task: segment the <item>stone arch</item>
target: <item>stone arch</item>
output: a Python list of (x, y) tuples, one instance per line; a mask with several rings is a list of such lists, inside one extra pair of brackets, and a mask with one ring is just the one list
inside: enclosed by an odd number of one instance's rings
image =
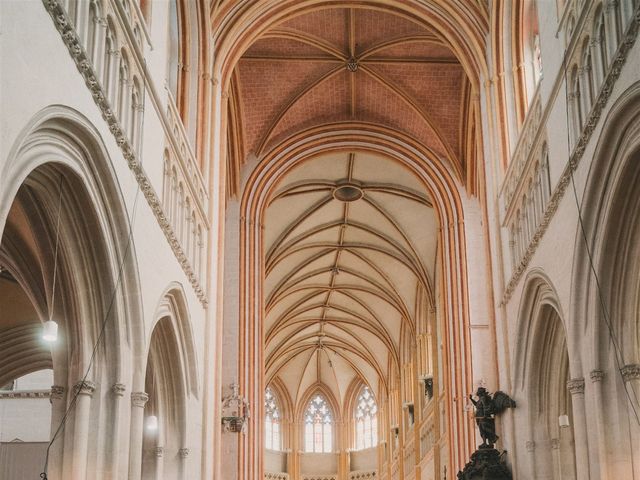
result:
[[(2, 188), (0, 192), (0, 230), (2, 234), (2, 262), (27, 294), (38, 314), (33, 333), (39, 330), (38, 322), (48, 320), (50, 308), (60, 326), (58, 343), (52, 348), (51, 355), (55, 385), (52, 425), (56, 429), (68, 404), (57, 399), (75, 396), (74, 383), (87, 379), (79, 388), (78, 403), (84, 406), (75, 410), (73, 428), (67, 428), (52, 448), (49, 472), (53, 475), (83, 478), (86, 471), (96, 468), (97, 454), (95, 446), (119, 441), (116, 435), (110, 436), (117, 428), (112, 419), (100, 417), (94, 429), (89, 429), (89, 414), (111, 408), (110, 387), (130, 380), (133, 354), (142, 344), (141, 326), (131, 320), (140, 316), (139, 291), (134, 247), (128, 235), (121, 234), (129, 231), (128, 215), (109, 157), (97, 131), (85, 117), (70, 108), (51, 105), (37, 113), (19, 134), (12, 147), (2, 173)], [(52, 291), (58, 211), (60, 211), (58, 260), (55, 298)]]
[(640, 233), (640, 223), (637, 213), (640, 208), (640, 82), (636, 82), (621, 95), (608, 114), (603, 131), (598, 140), (580, 206), (583, 224), (577, 226), (573, 262), (571, 304), (573, 315), (572, 321), (589, 340), (587, 344), (595, 386), (596, 405), (608, 405), (607, 411), (598, 411), (596, 424), (602, 440), (598, 445), (601, 467), (618, 476), (632, 475), (629, 463), (615, 461), (616, 456), (603, 444), (616, 444), (618, 452), (624, 452), (630, 459), (640, 446), (640, 425), (637, 419), (640, 409), (640, 315), (640, 246), (637, 240)]
[[(541, 270), (533, 270), (528, 274), (520, 304), (516, 334), (515, 369), (517, 391), (525, 397), (518, 400), (520, 409), (516, 414), (524, 425), (528, 425), (529, 435), (526, 445), (529, 471), (537, 478), (551, 479), (576, 478), (576, 462), (577, 458), (573, 447), (574, 435), (585, 433), (584, 419), (574, 414), (572, 394), (584, 395), (584, 382), (576, 362), (572, 357), (564, 321), (557, 294), (548, 277)], [(559, 419), (562, 414), (570, 417), (570, 429), (560, 428)], [(578, 440), (586, 443), (586, 437)]]
[[(444, 335), (452, 335), (459, 342), (444, 354), (449, 368), (455, 363), (462, 375), (458, 376), (445, 369), (443, 377), (450, 399), (470, 390), (472, 372), (470, 368), (471, 355), (468, 332), (468, 313), (466, 308), (467, 282), (465, 273), (466, 257), (464, 252), (465, 236), (464, 229), (454, 227), (463, 221), (463, 207), (459, 192), (460, 187), (453, 178), (453, 173), (428, 150), (400, 133), (374, 125), (349, 123), (331, 125), (306, 131), (287, 140), (271, 152), (255, 169), (247, 180), (240, 208), (240, 216), (243, 220), (240, 227), (240, 304), (240, 330), (245, 339), (262, 335), (259, 326), (262, 315), (257, 304), (245, 300), (250, 291), (260, 298), (258, 275), (248, 273), (260, 271), (261, 234), (263, 209), (272, 189), (282, 175), (299, 162), (318, 152), (352, 148), (380, 153), (403, 164), (422, 181), (434, 202), (438, 222), (441, 226), (442, 269), (451, 281), (444, 289), (453, 301), (447, 305), (444, 312)], [(464, 461), (473, 440), (473, 433), (468, 422), (462, 418), (462, 413), (453, 408), (449, 413), (450, 431), (451, 464)], [(239, 371), (241, 387), (251, 403), (260, 403), (261, 393), (258, 389), (261, 381), (253, 379), (253, 374), (260, 378), (261, 372), (246, 373), (241, 359)], [(256, 365), (262, 365), (262, 353), (241, 343), (240, 359), (252, 358)], [(250, 427), (259, 433), (261, 427), (255, 419), (249, 419)], [(259, 445), (254, 445), (250, 439), (245, 449), (259, 449)], [(253, 473), (243, 473), (241, 468), (241, 479), (243, 474), (253, 478)], [(252, 465), (258, 471), (262, 466)]]
[[(628, 89), (612, 107), (597, 145), (581, 205), (582, 218), (587, 245), (580, 229), (576, 232), (573, 281), (574, 288), (572, 300), (577, 320), (582, 319), (582, 328), (589, 329), (589, 322), (593, 319), (592, 331), (596, 349), (598, 362), (606, 363), (610, 333), (605, 323), (595, 320), (601, 318), (600, 297), (604, 303), (611, 321), (612, 334), (619, 344), (624, 362), (640, 363), (640, 322), (627, 321), (639, 317), (638, 303), (640, 296), (636, 279), (640, 266), (636, 261), (639, 254), (637, 242), (632, 240), (640, 232), (637, 211), (640, 200), (638, 157), (640, 153), (640, 81)], [(593, 259), (593, 264), (600, 284), (596, 284), (589, 259), (589, 253)], [(604, 338), (604, 343), (597, 341)]]

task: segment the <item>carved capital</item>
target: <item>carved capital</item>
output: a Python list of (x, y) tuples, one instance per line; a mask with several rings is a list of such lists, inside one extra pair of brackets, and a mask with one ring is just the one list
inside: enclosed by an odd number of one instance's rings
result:
[(81, 395), (85, 395), (92, 396), (95, 391), (96, 387), (95, 383), (90, 381), (86, 380), (85, 381), (81, 381), (74, 385), (74, 391)]
[(531, 440), (527, 441), (526, 440), (525, 446), (526, 450), (531, 453), (535, 451), (535, 447), (536, 447), (535, 441)]
[(567, 382), (567, 387), (572, 395), (580, 394), (584, 394), (585, 384), (584, 378), (579, 378), (577, 379), (572, 379)]
[(179, 454), (180, 458), (185, 459), (187, 458), (190, 452), (190, 449), (188, 448), (180, 448), (178, 451), (178, 456)]
[(119, 397), (123, 396), (126, 389), (125, 385), (121, 383), (116, 383), (112, 385), (111, 389), (113, 394)]
[(58, 400), (63, 398), (65, 390), (64, 386), (54, 385), (52, 386), (51, 387), (51, 394), (50, 396), (51, 400)]
[(159, 458), (163, 457), (164, 451), (164, 447), (160, 446), (158, 446), (153, 449), (153, 451), (154, 455)]
[(640, 364), (629, 364), (621, 367), (621, 373), (624, 381), (627, 382), (640, 379)]
[(600, 370), (594, 370), (590, 372), (590, 378), (592, 382), (601, 382), (604, 376), (604, 372)]
[(131, 395), (132, 405), (137, 407), (144, 408), (146, 404), (149, 399), (149, 395), (147, 393), (143, 392), (132, 392)]
[(560, 442), (558, 438), (554, 438), (550, 440), (550, 445), (551, 449), (555, 450), (559, 448), (560, 444)]

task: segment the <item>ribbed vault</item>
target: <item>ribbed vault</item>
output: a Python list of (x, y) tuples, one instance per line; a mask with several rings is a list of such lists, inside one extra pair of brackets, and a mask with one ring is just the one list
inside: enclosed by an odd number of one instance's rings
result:
[(267, 382), (279, 377), (296, 404), (314, 384), (324, 384), (342, 404), (350, 384), (356, 377), (369, 384), (374, 391), (385, 392), (389, 376), (398, 372), (401, 324), (414, 331), (417, 288), (431, 292), (437, 241), (437, 221), (431, 201), (419, 179), (397, 162), (371, 152), (339, 151), (322, 154), (298, 165), (286, 174), (269, 200), (264, 221), (265, 269), (265, 351)]
[(308, 128), (339, 122), (360, 122), (381, 125), (404, 133), (421, 142), (451, 168), (461, 181), (473, 176), (475, 158), (467, 153), (475, 139), (472, 133), (475, 113), (472, 108), (472, 84), (449, 39), (436, 29), (402, 16), (380, 10), (353, 7), (320, 9), (292, 17), (267, 29), (241, 56), (232, 74), (229, 89), (229, 183), (233, 194), (238, 185), (239, 169), (248, 154), (261, 157), (287, 138)]

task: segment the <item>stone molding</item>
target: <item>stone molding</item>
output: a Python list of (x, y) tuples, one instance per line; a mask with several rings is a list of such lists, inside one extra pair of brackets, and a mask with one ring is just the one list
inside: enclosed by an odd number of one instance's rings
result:
[(51, 399), (54, 400), (62, 399), (64, 395), (65, 389), (63, 386), (56, 385), (52, 385), (54, 386), (51, 386), (50, 395)]
[(599, 122), (628, 56), (629, 52), (637, 39), (640, 21), (640, 5), (632, 17), (628, 28), (620, 43), (618, 50), (612, 61), (594, 104), (590, 112), (586, 122), (560, 178), (551, 196), (542, 221), (538, 226), (532, 239), (518, 265), (515, 269), (504, 291), (501, 304), (506, 305), (509, 301), (528, 266), (538, 246), (558, 208), (573, 174), (584, 154), (596, 126)]
[(634, 380), (640, 380), (640, 364), (627, 364), (620, 369), (624, 381), (627, 382)]
[(109, 102), (105, 91), (92, 63), (89, 59), (71, 20), (66, 11), (58, 0), (42, 0), (45, 6), (70, 53), (93, 98), (117, 143), (144, 196), (182, 269), (189, 280), (201, 304), (206, 307), (208, 303), (205, 292), (190, 263), (182, 246), (162, 207), (162, 202), (156, 193), (137, 156)]
[(132, 392), (131, 395), (132, 405), (137, 407), (144, 408), (149, 399), (149, 395), (145, 392)]
[(590, 372), (590, 378), (592, 382), (599, 382), (603, 380), (604, 376), (604, 372), (600, 370), (594, 370)]
[(74, 388), (74, 392), (78, 395), (83, 395), (92, 396), (96, 389), (96, 385), (93, 381), (83, 380), (75, 384), (73, 388)]
[(190, 449), (188, 448), (180, 448), (178, 451), (178, 456), (179, 454), (180, 458), (185, 459), (189, 456), (190, 453)]
[(153, 449), (153, 451), (154, 455), (158, 458), (159, 458), (163, 457), (164, 453), (164, 447), (160, 446), (158, 446)]
[(576, 379), (572, 379), (567, 382), (567, 387), (571, 394), (574, 395), (580, 394), (584, 394), (585, 388), (585, 382), (584, 378), (578, 378)]
[(112, 393), (116, 396), (121, 397), (123, 396), (126, 389), (125, 385), (121, 383), (114, 383), (111, 388)]
[(554, 438), (550, 440), (550, 448), (554, 450), (555, 450), (559, 449), (560, 445), (560, 441), (558, 438)]
[(31, 398), (29, 399), (38, 398), (62, 398), (60, 397), (53, 397), (52, 390), (17, 390), (15, 391), (0, 391), (0, 399), (24, 399)]

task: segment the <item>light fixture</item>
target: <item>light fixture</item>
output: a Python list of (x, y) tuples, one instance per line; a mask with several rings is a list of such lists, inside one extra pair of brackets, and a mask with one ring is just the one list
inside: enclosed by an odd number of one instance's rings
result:
[(558, 417), (559, 425), (560, 428), (568, 428), (570, 425), (569, 419), (568, 415), (564, 414), (566, 415), (561, 415)]
[(224, 432), (240, 433), (240, 432), (244, 433), (246, 428), (246, 423), (250, 416), (249, 407), (249, 403), (244, 396), (239, 395), (239, 385), (235, 383), (230, 384), (231, 393), (223, 398), (222, 409), (222, 424)]
[(52, 320), (47, 320), (43, 325), (43, 330), (42, 337), (44, 341), (51, 343), (56, 341), (57, 339), (58, 324)]
[(146, 418), (146, 427), (148, 431), (157, 431), (158, 429), (158, 417), (155, 415), (151, 415)]

